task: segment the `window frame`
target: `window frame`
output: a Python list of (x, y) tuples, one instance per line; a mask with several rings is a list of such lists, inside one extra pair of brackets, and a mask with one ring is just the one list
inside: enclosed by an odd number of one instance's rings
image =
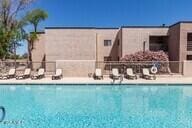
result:
[(104, 47), (107, 47), (112, 46), (112, 40), (106, 39), (108, 40), (104, 40)]
[(186, 60), (191, 61), (192, 61), (192, 55), (187, 55)]
[[(188, 32), (190, 33), (187, 33), (187, 41), (192, 41), (192, 32)], [(190, 36), (191, 36), (191, 37), (190, 38)]]
[(186, 45), (187, 51), (192, 51), (192, 32), (188, 32), (187, 35), (187, 47)]

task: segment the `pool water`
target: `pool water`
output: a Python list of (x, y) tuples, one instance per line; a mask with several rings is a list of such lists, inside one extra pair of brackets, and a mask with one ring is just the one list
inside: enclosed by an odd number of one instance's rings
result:
[(30, 86), (0, 86), (0, 106), (4, 106), (6, 110), (6, 117), (4, 121), (0, 123), (0, 128), (192, 128), (192, 87), (188, 86), (116, 86), (49, 86), (36, 86), (32, 85)]

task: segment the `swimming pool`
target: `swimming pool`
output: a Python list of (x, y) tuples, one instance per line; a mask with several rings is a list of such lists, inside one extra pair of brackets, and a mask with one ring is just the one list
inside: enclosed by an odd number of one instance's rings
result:
[(1, 128), (73, 128), (192, 128), (192, 87), (188, 86), (33, 86), (12, 86), (0, 86), (0, 106), (4, 106), (6, 110), (6, 116), (4, 121), (0, 125)]

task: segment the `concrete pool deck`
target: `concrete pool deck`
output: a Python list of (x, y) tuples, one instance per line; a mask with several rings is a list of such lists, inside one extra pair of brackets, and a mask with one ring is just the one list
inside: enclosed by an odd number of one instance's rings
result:
[(81, 84), (87, 84), (85, 85), (92, 84), (101, 84), (99, 85), (106, 84), (140, 84), (191, 84), (192, 86), (192, 77), (184, 77), (174, 76), (171, 76), (167, 77), (157, 77), (157, 79), (155, 80), (148, 80), (142, 79), (132, 80), (128, 80), (124, 78), (122, 82), (120, 83), (120, 80), (115, 81), (115, 83), (113, 83), (113, 80), (109, 78), (105, 78), (102, 80), (95, 80), (92, 78), (88, 78), (84, 77), (80, 78), (73, 77), (67, 78), (66, 77), (60, 80), (51, 80), (51, 77), (49, 77), (39, 80), (30, 80), (32, 79), (20, 80), (13, 79), (9, 80), (0, 80), (0, 84), (3, 85), (14, 84), (18, 85), (22, 84), (20, 85), (28, 84), (26, 85), (35, 84), (68, 84), (72, 85), (73, 83), (74, 85)]

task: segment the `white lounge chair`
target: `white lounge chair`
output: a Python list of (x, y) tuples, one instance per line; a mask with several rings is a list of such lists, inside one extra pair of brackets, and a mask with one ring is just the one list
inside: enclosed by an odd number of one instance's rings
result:
[(97, 79), (103, 79), (103, 77), (102, 70), (98, 68), (98, 69), (95, 70), (94, 78)]
[(37, 70), (39, 71), (31, 77), (32, 80), (41, 79), (45, 77), (45, 73), (44, 75), (45, 71), (42, 67), (41, 69)]
[(16, 69), (13, 69), (13, 68), (9, 70), (8, 74), (4, 74), (0, 76), (0, 79), (10, 79), (14, 78), (16, 73)]
[(111, 74), (112, 79), (116, 80), (114, 79), (120, 79), (121, 77), (120, 73), (119, 75), (119, 70), (117, 68), (113, 68), (115, 69), (112, 69), (112, 76)]
[(151, 74), (150, 73), (149, 69), (145, 68), (143, 70), (143, 78), (150, 80), (153, 80), (151, 79), (155, 80), (156, 78), (156, 76)]
[(133, 69), (132, 68), (128, 68), (126, 71), (125, 78), (132, 79), (137, 79), (137, 78), (136, 74), (133, 73)]
[(16, 76), (17, 81), (18, 80), (30, 78), (31, 73), (31, 69), (30, 68), (26, 68), (23, 74)]
[(63, 76), (63, 74), (62, 69), (57, 69), (55, 75), (52, 76), (52, 80), (57, 80), (62, 78)]

